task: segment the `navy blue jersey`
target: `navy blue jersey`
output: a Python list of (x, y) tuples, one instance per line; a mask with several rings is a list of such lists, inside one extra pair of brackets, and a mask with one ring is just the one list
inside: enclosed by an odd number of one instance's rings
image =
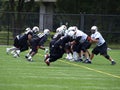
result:
[(69, 36), (64, 36), (62, 37), (54, 43), (54, 48), (53, 46), (50, 50), (50, 60), (48, 61), (53, 62), (57, 60), (57, 59), (62, 58), (63, 55), (65, 51), (64, 49), (66, 44), (67, 43), (72, 40), (71, 39)]
[(20, 35), (19, 37), (19, 41), (17, 42), (19, 42), (18, 46), (20, 49), (20, 51), (24, 51), (28, 49), (28, 35), (32, 35), (32, 33), (30, 31), (29, 33)]
[(33, 37), (30, 42), (31, 45), (33, 45), (33, 43), (37, 43), (35, 44), (38, 45), (41, 38), (40, 38), (37, 36), (33, 36)]
[(53, 40), (57, 41), (59, 39), (63, 36), (62, 35), (58, 33), (57, 33), (53, 36)]
[(64, 36), (62, 37), (58, 40), (56, 41), (54, 46), (57, 47), (59, 47), (64, 48), (66, 43), (67, 43), (71, 41), (71, 37), (67, 36)]
[(42, 37), (36, 36), (33, 37), (31, 41), (31, 43), (36, 43), (37, 46), (43, 46), (44, 44), (47, 40), (47, 35), (43, 35)]
[(22, 34), (18, 37), (20, 37), (19, 40), (24, 40), (22, 39), (27, 40), (28, 40), (28, 35), (32, 35), (33, 37), (33, 33), (31, 32), (26, 33), (28, 34)]
[(43, 37), (42, 36), (39, 42), (39, 46), (44, 46), (44, 43), (47, 41), (48, 35), (45, 34)]
[(58, 33), (56, 33), (53, 37), (51, 41), (50, 42), (50, 46), (49, 44), (50, 50), (53, 46), (54, 47), (55, 42), (60, 39), (62, 35)]

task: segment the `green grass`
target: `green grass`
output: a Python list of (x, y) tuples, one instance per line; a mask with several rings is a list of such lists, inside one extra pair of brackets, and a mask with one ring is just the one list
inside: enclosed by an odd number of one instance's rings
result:
[(100, 56), (95, 56), (95, 57), (92, 62), (92, 64), (88, 64), (72, 62), (68, 61), (64, 59), (63, 58), (53, 63), (52, 62), (50, 66), (46, 66), (46, 65), (43, 60), (44, 58), (44, 51), (40, 50), (39, 49), (39, 53), (33, 58), (34, 60), (34, 62), (28, 62), (24, 57), (24, 55), (28, 52), (25, 52), (21, 53), (19, 58), (13, 58), (12, 55), (6, 55), (6, 51), (5, 50), (7, 46), (0, 46), (0, 90), (120, 90), (120, 65), (119, 61), (120, 57), (120, 50), (113, 50), (109, 51), (109, 54), (116, 60), (117, 64), (113, 66), (109, 64), (111, 63), (110, 62)]

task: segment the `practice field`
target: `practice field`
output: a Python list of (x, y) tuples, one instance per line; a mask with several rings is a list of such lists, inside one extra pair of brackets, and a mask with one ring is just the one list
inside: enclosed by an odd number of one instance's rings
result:
[(78, 62), (71, 62), (62, 58), (53, 63), (52, 62), (50, 66), (47, 66), (44, 62), (44, 51), (40, 50), (39, 49), (39, 53), (33, 58), (34, 60), (34, 62), (28, 62), (24, 57), (24, 55), (28, 52), (21, 53), (19, 58), (13, 58), (12, 55), (7, 55), (6, 52), (6, 47), (8, 46), (0, 46), (0, 90), (120, 90), (120, 50), (110, 50), (109, 53), (115, 60), (118, 63), (115, 65), (111, 65), (111, 63), (99, 55), (97, 56), (93, 59), (92, 64), (86, 64)]

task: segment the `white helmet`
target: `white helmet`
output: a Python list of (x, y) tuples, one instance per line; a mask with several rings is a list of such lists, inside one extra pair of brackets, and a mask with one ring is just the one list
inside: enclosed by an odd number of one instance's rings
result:
[(34, 26), (32, 30), (34, 30), (32, 31), (36, 33), (39, 32), (39, 27), (35, 26)]
[(60, 31), (60, 27), (59, 26), (56, 30), (56, 34), (57, 33)]
[(29, 28), (24, 29), (27, 30), (23, 33), (28, 34), (30, 32), (32, 32), (31, 28), (27, 27)]
[(75, 31), (79, 29), (78, 28), (77, 26), (73, 26), (73, 30)]
[(62, 25), (61, 28), (61, 29), (66, 30), (67, 30), (67, 29), (66, 25)]
[(92, 25), (91, 30), (94, 30), (95, 32), (99, 29), (98, 28), (97, 26), (93, 26)]
[(75, 31), (79, 29), (75, 26), (71, 26), (73, 27), (69, 27), (68, 30), (69, 31)]
[(58, 27), (60, 28), (57, 28), (56, 32), (60, 34), (64, 34), (64, 31), (62, 27)]
[(32, 29), (29, 27), (24, 30), (29, 31)]
[(48, 29), (44, 29), (44, 34), (49, 35), (50, 34), (50, 30)]
[(69, 33), (68, 31), (68, 36), (72, 37), (74, 40), (75, 35), (75, 31), (70, 31)]

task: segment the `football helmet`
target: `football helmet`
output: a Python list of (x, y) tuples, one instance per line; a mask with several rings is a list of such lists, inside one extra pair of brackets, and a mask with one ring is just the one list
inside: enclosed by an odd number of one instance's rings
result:
[(39, 33), (39, 27), (35, 26), (32, 28), (33, 32), (37, 33), (38, 31)]
[(44, 34), (49, 35), (50, 34), (50, 30), (48, 29), (44, 29)]

